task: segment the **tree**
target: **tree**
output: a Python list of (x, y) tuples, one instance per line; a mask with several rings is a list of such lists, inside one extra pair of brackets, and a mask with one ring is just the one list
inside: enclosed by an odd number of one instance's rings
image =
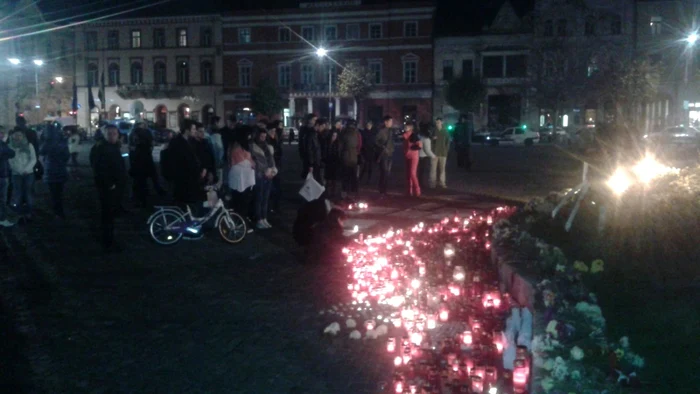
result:
[(343, 69), (339, 77), (339, 91), (341, 95), (353, 97), (358, 102), (367, 96), (373, 87), (373, 73), (365, 67), (355, 63), (348, 63)]
[(253, 112), (261, 114), (270, 117), (277, 115), (284, 109), (284, 103), (277, 88), (268, 80), (260, 80), (251, 95), (251, 104)]
[(449, 105), (463, 113), (478, 112), (480, 104), (482, 103), (486, 94), (486, 89), (480, 80), (473, 77), (463, 76), (454, 79), (450, 81), (445, 92), (445, 99)]

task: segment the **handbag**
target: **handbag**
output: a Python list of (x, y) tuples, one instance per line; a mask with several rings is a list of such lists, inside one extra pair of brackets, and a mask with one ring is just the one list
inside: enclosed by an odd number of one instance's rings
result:
[(322, 195), (325, 190), (325, 187), (318, 183), (314, 178), (312, 173), (308, 173), (304, 184), (298, 193), (308, 202), (318, 199)]

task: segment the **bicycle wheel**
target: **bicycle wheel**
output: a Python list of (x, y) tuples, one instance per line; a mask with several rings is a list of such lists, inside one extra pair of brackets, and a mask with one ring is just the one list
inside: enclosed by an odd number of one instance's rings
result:
[(220, 215), (217, 221), (217, 227), (222, 238), (227, 242), (233, 244), (238, 243), (244, 239), (247, 233), (247, 230), (245, 220), (233, 210), (228, 210), (228, 217), (224, 212)]
[(181, 214), (173, 211), (163, 211), (150, 222), (149, 228), (149, 232), (153, 240), (157, 243), (163, 245), (171, 245), (179, 241), (182, 237), (182, 233), (167, 229), (167, 227), (180, 222), (184, 222), (184, 219)]

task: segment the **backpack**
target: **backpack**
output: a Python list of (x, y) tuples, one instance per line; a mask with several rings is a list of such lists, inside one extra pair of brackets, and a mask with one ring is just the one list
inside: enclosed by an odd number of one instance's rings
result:
[(162, 150), (160, 154), (160, 158), (161, 176), (168, 181), (173, 181), (176, 177), (177, 170), (176, 166), (177, 166), (176, 160), (172, 156), (172, 152), (170, 147)]

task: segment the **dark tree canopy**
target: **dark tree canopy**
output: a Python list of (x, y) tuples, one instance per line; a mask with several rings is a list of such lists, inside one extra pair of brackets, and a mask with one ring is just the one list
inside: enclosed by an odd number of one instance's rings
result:
[(483, 101), (486, 94), (486, 89), (480, 80), (473, 77), (463, 76), (454, 79), (450, 81), (445, 92), (445, 99), (449, 105), (463, 113), (476, 112)]
[(251, 103), (253, 112), (265, 115), (266, 116), (271, 117), (281, 112), (284, 108), (284, 104), (279, 92), (275, 86), (268, 80), (260, 80), (251, 95)]

